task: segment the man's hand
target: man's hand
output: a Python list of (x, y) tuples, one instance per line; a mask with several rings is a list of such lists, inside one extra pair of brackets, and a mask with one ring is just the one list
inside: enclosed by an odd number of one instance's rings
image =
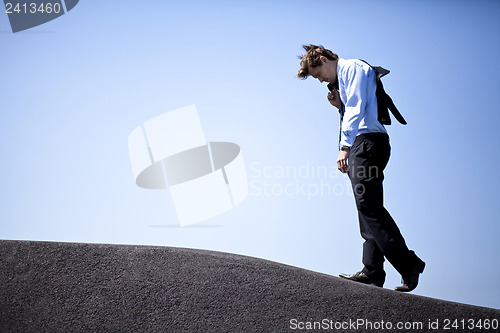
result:
[(331, 104), (340, 110), (341, 108), (341, 102), (339, 93), (335, 87), (333, 90), (334, 91), (330, 91), (327, 96), (327, 98)]
[(342, 173), (346, 173), (347, 172), (349, 167), (348, 164), (349, 151), (347, 151), (341, 150), (338, 157), (337, 162), (337, 164), (338, 170), (342, 172)]

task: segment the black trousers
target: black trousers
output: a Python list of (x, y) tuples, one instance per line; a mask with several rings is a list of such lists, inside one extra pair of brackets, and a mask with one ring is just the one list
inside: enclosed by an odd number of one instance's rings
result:
[(418, 264), (420, 260), (413, 251), (409, 250), (397, 225), (383, 204), (383, 190), (384, 170), (389, 160), (391, 148), (388, 135), (384, 133), (369, 133), (358, 135), (350, 151), (349, 160), (349, 169), (348, 174), (352, 185), (358, 212), (361, 235), (364, 240), (362, 261), (364, 265), (363, 272), (375, 281), (383, 283), (385, 279), (385, 272), (383, 268), (384, 256), (401, 275), (405, 275)]

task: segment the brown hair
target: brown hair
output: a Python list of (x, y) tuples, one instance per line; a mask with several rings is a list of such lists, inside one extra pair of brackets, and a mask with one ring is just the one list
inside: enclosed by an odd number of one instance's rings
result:
[(306, 54), (298, 57), (301, 61), (300, 64), (301, 68), (298, 72), (297, 77), (301, 79), (306, 79), (310, 75), (308, 71), (309, 67), (316, 67), (321, 65), (320, 57), (323, 56), (330, 60), (338, 60), (338, 55), (327, 49), (326, 49), (321, 45), (314, 45), (310, 44), (308, 45), (302, 45), (303, 49), (306, 50)]

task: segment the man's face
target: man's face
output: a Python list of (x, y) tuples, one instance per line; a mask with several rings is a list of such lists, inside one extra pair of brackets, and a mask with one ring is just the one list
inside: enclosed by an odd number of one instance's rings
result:
[(335, 82), (336, 78), (336, 69), (335, 62), (330, 60), (323, 56), (319, 59), (321, 60), (321, 65), (314, 67), (309, 67), (309, 74), (313, 77), (317, 79), (321, 82)]

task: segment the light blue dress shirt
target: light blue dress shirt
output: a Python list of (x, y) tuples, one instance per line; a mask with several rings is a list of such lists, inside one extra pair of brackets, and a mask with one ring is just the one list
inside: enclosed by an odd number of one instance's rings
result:
[(345, 107), (345, 110), (341, 126), (340, 147), (345, 146), (351, 147), (357, 135), (374, 132), (387, 133), (386, 129), (378, 120), (378, 116), (376, 92), (376, 74), (370, 66), (358, 59), (345, 59), (339, 58), (337, 66), (337, 75), (339, 82), (339, 92), (341, 100)]

